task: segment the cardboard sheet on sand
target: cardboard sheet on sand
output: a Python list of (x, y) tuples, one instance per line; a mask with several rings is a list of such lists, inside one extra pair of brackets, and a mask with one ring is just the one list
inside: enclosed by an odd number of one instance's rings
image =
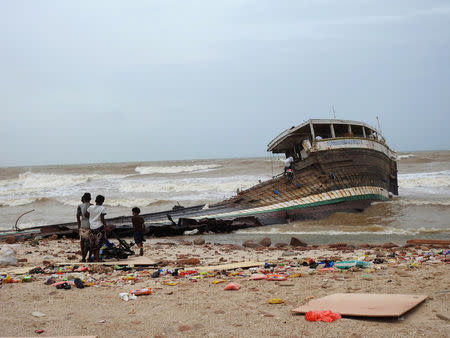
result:
[(118, 266), (127, 265), (135, 265), (148, 266), (152, 266), (157, 264), (158, 263), (146, 257), (142, 256), (137, 256), (139, 257), (132, 257), (127, 259), (115, 261), (94, 262), (90, 262), (82, 263), (77, 261), (73, 261), (61, 262), (55, 264), (59, 266), (72, 265), (120, 265)]
[(419, 304), (428, 297), (425, 295), (389, 294), (362, 294), (338, 293), (317, 299), (313, 299), (306, 304), (290, 311), (298, 314), (302, 314), (311, 311), (322, 311), (329, 310), (342, 315), (368, 317), (399, 317)]
[(248, 262), (244, 262), (225, 264), (221, 265), (207, 266), (202, 266), (191, 268), (194, 270), (201, 272), (215, 271), (226, 270), (231, 270), (239, 268), (246, 268), (262, 266), (265, 264), (263, 262), (259, 262), (249, 261)]

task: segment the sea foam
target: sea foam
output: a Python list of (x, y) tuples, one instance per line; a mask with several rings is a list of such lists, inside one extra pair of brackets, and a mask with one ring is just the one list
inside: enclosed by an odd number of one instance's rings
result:
[(154, 180), (150, 181), (132, 181), (122, 182), (120, 186), (120, 191), (125, 192), (142, 192), (165, 193), (196, 192), (206, 192), (204, 191), (216, 192), (221, 195), (236, 191), (236, 189), (246, 189), (258, 183), (258, 178), (251, 176), (240, 176), (242, 177), (215, 178), (178, 179), (158, 181)]
[(401, 155), (397, 155), (397, 158), (398, 160), (405, 159), (413, 157), (415, 157), (415, 155), (413, 154), (399, 154)]
[[(445, 171), (419, 173), (403, 174), (398, 175), (399, 187), (402, 188), (446, 188), (446, 189), (450, 187), (450, 170), (443, 170)], [(430, 190), (431, 194), (434, 190)]]
[(220, 165), (212, 164), (206, 165), (199, 165), (177, 166), (139, 166), (135, 168), (135, 171), (143, 175), (154, 174), (170, 174), (188, 172), (197, 172), (201, 171), (202, 172), (209, 171), (220, 168)]

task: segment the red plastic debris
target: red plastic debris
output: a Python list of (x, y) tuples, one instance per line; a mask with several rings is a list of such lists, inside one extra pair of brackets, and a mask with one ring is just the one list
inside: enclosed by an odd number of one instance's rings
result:
[(315, 321), (332, 322), (341, 318), (341, 315), (337, 313), (332, 313), (334, 312), (327, 310), (329, 311), (310, 311), (306, 313), (305, 314), (305, 319), (308, 321)]
[(36, 328), (35, 333), (40, 334), (44, 332), (45, 331), (41, 329), (37, 329)]
[(239, 284), (235, 283), (229, 283), (229, 284), (225, 286), (224, 290), (238, 290), (242, 287)]

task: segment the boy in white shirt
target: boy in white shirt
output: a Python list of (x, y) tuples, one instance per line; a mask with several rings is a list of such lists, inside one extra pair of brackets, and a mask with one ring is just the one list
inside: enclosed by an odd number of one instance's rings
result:
[(87, 210), (86, 215), (89, 219), (90, 226), (89, 237), (89, 246), (91, 251), (94, 255), (94, 261), (97, 262), (99, 261), (99, 255), (100, 249), (103, 245), (105, 241), (106, 237), (106, 229), (107, 225), (105, 220), (106, 210), (103, 204), (105, 199), (103, 195), (98, 195), (95, 200), (96, 204), (90, 206)]

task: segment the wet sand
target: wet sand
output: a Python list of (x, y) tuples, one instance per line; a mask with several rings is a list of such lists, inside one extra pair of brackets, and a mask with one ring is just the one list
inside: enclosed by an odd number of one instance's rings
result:
[[(115, 271), (111, 268), (90, 268), (98, 270), (83, 273), (104, 283), (82, 289), (59, 290), (44, 283), (46, 275), (35, 275), (35, 280), (29, 283), (0, 284), (0, 336), (37, 336), (35, 329), (45, 330), (40, 336), (95, 335), (102, 337), (168, 337), (179, 336), (200, 337), (266, 337), (270, 336), (291, 337), (309, 336), (314, 337), (448, 337), (450, 322), (444, 318), (450, 317), (450, 268), (443, 255), (439, 256), (440, 249), (421, 246), (408, 248), (349, 248), (337, 249), (324, 246), (301, 248), (245, 248), (237, 246), (212, 244), (194, 245), (190, 242), (159, 239), (150, 239), (145, 243), (145, 256), (156, 261), (164, 261), (163, 266), (169, 269), (179, 266), (177, 260), (189, 258), (199, 259), (202, 266), (248, 261), (256, 261), (292, 265), (289, 274), (300, 273), (300, 277), (288, 279), (284, 287), (281, 282), (248, 280), (249, 271), (245, 269), (235, 276), (219, 275), (194, 279), (187, 277), (177, 279), (169, 275), (150, 278), (156, 267), (138, 271), (138, 279), (135, 283), (121, 279), (129, 272)], [(426, 301), (399, 319), (343, 318), (332, 323), (307, 322), (303, 315), (291, 315), (291, 310), (311, 297), (320, 297), (340, 292), (359, 293), (392, 293), (425, 294), (429, 296)], [(32, 268), (59, 262), (77, 264), (78, 243), (74, 240), (56, 240), (42, 239), (36, 247), (29, 242), (15, 244), (18, 258), (28, 260), (19, 264)], [(308, 268), (297, 264), (309, 258), (316, 259), (352, 260), (366, 254), (369, 261), (377, 257), (387, 260), (392, 251), (404, 256), (395, 258), (389, 263), (373, 265), (376, 269), (341, 272), (315, 272), (309, 275)], [(146, 287), (151, 287), (154, 293), (126, 302), (119, 298), (119, 293)], [(428, 252), (434, 259), (411, 266), (410, 254), (424, 255)], [(234, 281), (242, 286), (239, 291), (223, 291), (224, 285)], [(270, 298), (281, 298), (284, 304), (268, 304)], [(38, 318), (31, 315), (34, 310), (46, 315)], [(176, 282), (174, 286), (164, 285), (163, 281)], [(225, 280), (225, 283), (212, 284), (212, 280)], [(9, 267), (0, 271), (10, 270), (17, 267)]]

